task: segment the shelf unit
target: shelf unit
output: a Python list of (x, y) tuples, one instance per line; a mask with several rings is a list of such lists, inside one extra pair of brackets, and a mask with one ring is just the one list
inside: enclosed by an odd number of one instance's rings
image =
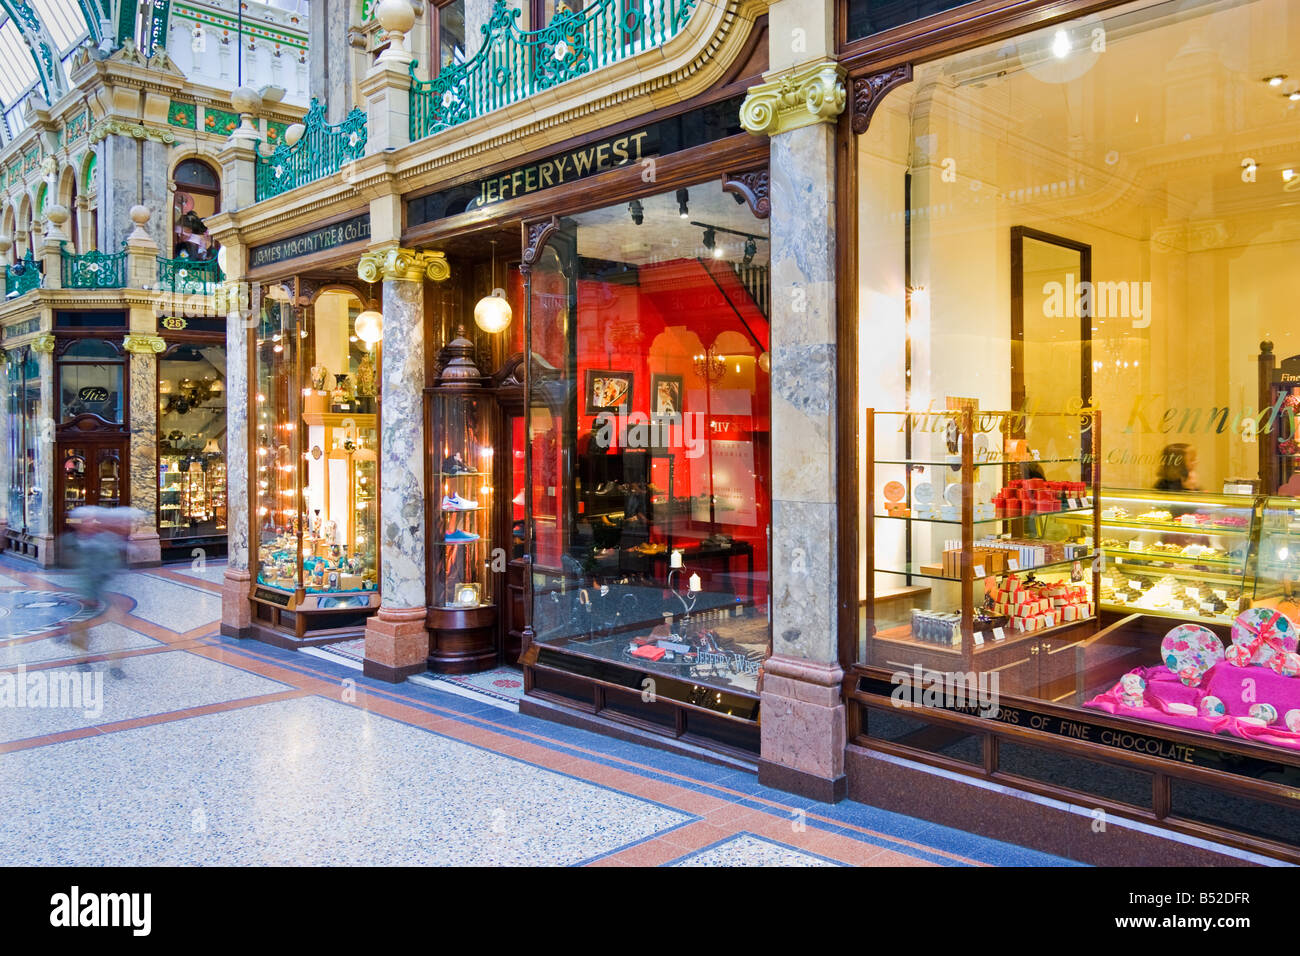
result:
[[(917, 665), (945, 670), (969, 669), (978, 656), (980, 669), (1028, 666), (1041, 654), (1045, 661), (1059, 641), (1074, 642), (1092, 630), (1101, 575), (1094, 557), (1101, 530), (1095, 504), (1100, 491), (1100, 463), (1090, 450), (1099, 446), (1100, 415), (1092, 410), (1077, 416), (1029, 416), (964, 407), (945, 411), (905, 412), (865, 411), (864, 425), (867, 465), (864, 534), (867, 557), (863, 662), (892, 669)], [(989, 611), (991, 577), (994, 599), (1012, 574), (1018, 583), (1042, 582), (1047, 594), (1066, 588), (1068, 602), (1083, 589), (1088, 599), (1075, 606), (1071, 620), (1017, 631), (1015, 618)], [(1077, 418), (1078, 456), (1034, 459), (1024, 448), (1025, 421), (1034, 418)], [(998, 517), (996, 500), (1003, 494), (1054, 497), (1052, 509)], [(931, 638), (944, 614), (953, 622), (951, 639), (923, 639), (913, 629), (918, 613)], [(1057, 477), (1026, 478), (1042, 466), (1054, 467)], [(1007, 566), (1000, 572), (984, 565), (1003, 561)], [(938, 558), (945, 550), (949, 554), (946, 568)]]

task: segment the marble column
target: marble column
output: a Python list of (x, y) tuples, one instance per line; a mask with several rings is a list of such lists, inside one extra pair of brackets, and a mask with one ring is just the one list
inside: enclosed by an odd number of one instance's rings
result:
[[(223, 581), (221, 634), (245, 639), (251, 632), (251, 607), (249, 598), (251, 586), (249, 531), (249, 386), (250, 364), (248, 305), (240, 300), (242, 283), (232, 282), (226, 285), (227, 318), (226, 403), (227, 525), (227, 564)], [(240, 250), (227, 245), (227, 262), (243, 259)]]
[(40, 414), (36, 424), (39, 430), (34, 442), (35, 456), (35, 489), (29, 487), (28, 501), (34, 505), (28, 521), (28, 535), (35, 547), (37, 561), (43, 566), (52, 566), (57, 560), (54, 538), (55, 477), (54, 464), (55, 445), (54, 438), (56, 417), (58, 413), (54, 383), (54, 335), (49, 331), (37, 336), (31, 347), (37, 366), (40, 384)]
[(423, 328), (423, 279), (444, 280), (450, 275), (446, 260), (440, 253), (424, 253), (393, 247), (366, 252), (358, 266), (359, 277), (368, 282), (383, 281), (383, 325), (380, 409), (382, 430), (380, 446), (380, 610), (367, 621), (363, 670), (367, 676), (397, 682), (426, 669), (430, 641), (426, 628), (426, 582), (425, 497), (422, 394), (425, 371)]
[[(157, 355), (165, 349), (165, 342), (158, 335), (142, 332), (131, 332), (125, 337), (124, 346), (129, 356), (129, 447), (126, 468), (130, 491), (129, 505), (144, 514), (134, 524), (128, 543), (128, 556), (131, 567), (157, 566), (161, 559), (160, 543), (157, 528), (158, 478), (157, 449)], [(152, 320), (152, 312), (145, 310), (141, 318)]]
[(760, 780), (764, 783), (831, 802), (844, 796), (845, 712), (841, 697), (843, 673), (837, 658), (837, 567), (836, 432), (835, 120), (845, 105), (843, 71), (833, 62), (823, 61), (766, 75), (764, 83), (751, 89), (742, 110), (742, 122), (749, 131), (770, 136), (771, 272), (772, 611), (773, 653), (763, 668)]

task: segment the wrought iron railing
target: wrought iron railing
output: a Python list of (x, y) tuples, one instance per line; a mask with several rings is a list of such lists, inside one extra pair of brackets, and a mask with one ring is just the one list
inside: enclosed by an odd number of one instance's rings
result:
[(293, 145), (281, 142), (269, 156), (259, 156), (256, 169), (256, 201), (262, 201), (336, 172), (346, 163), (364, 156), (367, 139), (366, 113), (355, 107), (340, 124), (328, 124), (325, 120), (325, 106), (314, 99), (302, 122), (306, 128), (301, 138)]
[(516, 102), (591, 71), (661, 45), (685, 27), (698, 0), (598, 0), (576, 14), (560, 3), (548, 26), (536, 31), (521, 31), (516, 23), (521, 11), (508, 7), (504, 0), (495, 0), (492, 16), (483, 28), (484, 39), (480, 50), (465, 63), (445, 65), (431, 81), (415, 78), (415, 63), (411, 66), (413, 79), (410, 97), (410, 137), (414, 141)]
[(69, 289), (117, 289), (126, 287), (126, 250), (124, 242), (124, 248), (116, 254), (94, 251), (78, 254), (68, 252), (66, 248), (61, 251), (62, 261), (62, 287)]
[(30, 250), (13, 265), (7, 265), (5, 269), (5, 294), (6, 298), (18, 296), (41, 286), (41, 274), (40, 267)]
[(158, 282), (161, 290), (181, 295), (211, 295), (216, 293), (224, 279), (224, 275), (215, 259), (194, 259), (187, 257), (169, 258), (158, 256)]

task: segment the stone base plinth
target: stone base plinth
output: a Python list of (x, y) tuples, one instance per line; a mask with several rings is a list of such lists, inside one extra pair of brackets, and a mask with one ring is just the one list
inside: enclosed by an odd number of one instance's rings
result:
[(429, 652), (429, 636), (425, 626), (426, 608), (390, 608), (381, 606), (377, 613), (369, 619), (366, 626), (363, 671), (366, 676), (395, 683), (400, 682), (427, 669), (427, 659)]
[(842, 670), (836, 665), (773, 655), (764, 665), (761, 699), (761, 761), (759, 765), (759, 779), (761, 783), (827, 802), (836, 802), (845, 794), (844, 756), (846, 740), (845, 708), (841, 696)]
[(248, 570), (226, 568), (222, 588), (222, 620), (220, 630), (223, 635), (241, 638), (248, 638), (251, 633), (251, 607), (249, 599), (251, 584), (251, 576)]

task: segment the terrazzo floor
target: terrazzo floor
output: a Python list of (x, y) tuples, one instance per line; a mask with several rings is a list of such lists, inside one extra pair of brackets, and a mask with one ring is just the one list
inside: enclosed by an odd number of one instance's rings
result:
[[(760, 786), (752, 774), (539, 720), (429, 683), (388, 684), (368, 679), (344, 661), (219, 636), (221, 561), (121, 573), (101, 606), (89, 608), (89, 646), (83, 652), (64, 635), (77, 607), (33, 599), (27, 592), (67, 591), (67, 578), (0, 555), (0, 669), (0, 865), (302, 865), (903, 866), (1069, 865), (1071, 861), (850, 802), (829, 807)], [(99, 682), (99, 708), (16, 705), (2, 690), (20, 677), (30, 683)]]

